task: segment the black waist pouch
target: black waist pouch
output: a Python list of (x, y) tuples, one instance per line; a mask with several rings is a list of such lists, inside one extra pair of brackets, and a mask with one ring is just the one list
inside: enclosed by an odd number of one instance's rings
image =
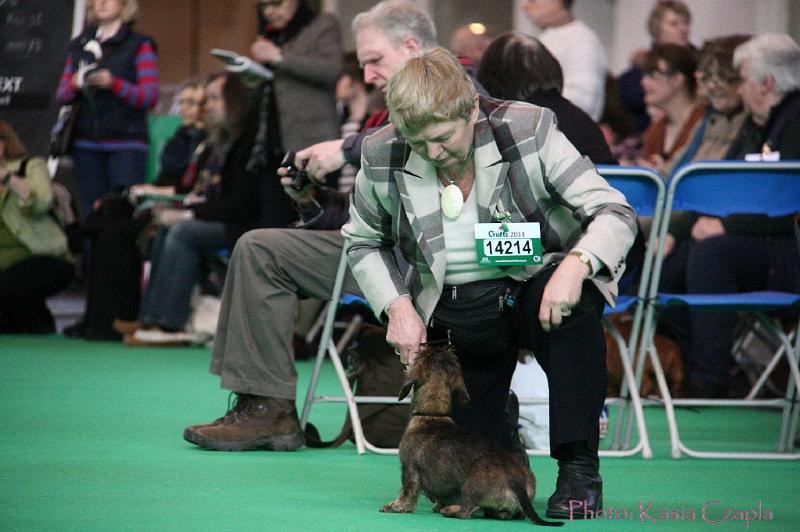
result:
[(433, 314), (433, 327), (445, 329), (449, 338), (461, 353), (485, 354), (490, 353), (504, 353), (516, 347), (517, 297), (521, 283), (510, 278), (503, 278), (494, 280), (480, 281), (454, 286), (445, 286)]

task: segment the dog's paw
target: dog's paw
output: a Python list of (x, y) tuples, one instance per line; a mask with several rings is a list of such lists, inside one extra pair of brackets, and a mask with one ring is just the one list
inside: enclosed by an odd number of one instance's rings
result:
[(410, 513), (414, 511), (414, 508), (408, 505), (400, 503), (394, 501), (388, 504), (387, 504), (380, 509), (380, 512), (387, 513)]

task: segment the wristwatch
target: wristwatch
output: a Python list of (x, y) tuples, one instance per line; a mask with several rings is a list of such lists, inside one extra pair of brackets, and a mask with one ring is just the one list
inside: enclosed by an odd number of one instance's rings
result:
[(587, 254), (581, 251), (577, 250), (569, 251), (569, 254), (577, 257), (579, 261), (586, 265), (589, 270), (589, 275), (592, 275), (593, 271), (592, 264), (591, 260)]

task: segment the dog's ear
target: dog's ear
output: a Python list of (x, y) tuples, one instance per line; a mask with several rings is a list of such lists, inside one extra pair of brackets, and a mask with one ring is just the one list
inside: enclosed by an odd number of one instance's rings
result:
[(451, 386), (451, 394), (453, 406), (457, 408), (464, 408), (469, 403), (470, 399), (463, 378), (459, 377), (454, 379)]
[(403, 384), (399, 392), (398, 400), (403, 400), (408, 396), (412, 389), (414, 385), (414, 381), (409, 378)]

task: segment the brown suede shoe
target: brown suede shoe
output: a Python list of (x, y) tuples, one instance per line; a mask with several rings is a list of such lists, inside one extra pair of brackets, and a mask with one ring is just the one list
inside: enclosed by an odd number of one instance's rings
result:
[(305, 444), (304, 434), (300, 427), (295, 404), (293, 400), (257, 396), (237, 393), (236, 401), (233, 407), (222, 417), (209, 424), (196, 425), (186, 428), (183, 435), (184, 439), (206, 449), (228, 451), (271, 450), (276, 451), (293, 451)]
[(112, 324), (112, 328), (117, 332), (124, 336), (125, 335), (130, 335), (134, 334), (136, 330), (140, 328), (140, 324), (139, 321), (131, 321), (119, 319), (114, 319)]

